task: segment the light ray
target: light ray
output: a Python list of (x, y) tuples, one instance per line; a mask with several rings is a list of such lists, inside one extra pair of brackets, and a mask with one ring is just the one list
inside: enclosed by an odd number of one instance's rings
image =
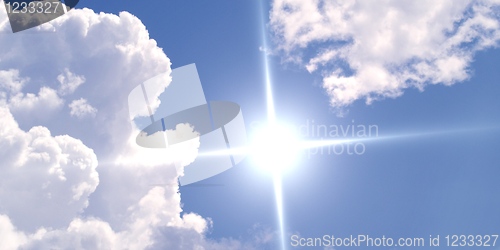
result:
[[(265, 22), (266, 24), (266, 19), (264, 4), (267, 1), (260, 1), (261, 15), (261, 24), (262, 32), (264, 65), (266, 89), (266, 97), (268, 126), (274, 126), (276, 121), (276, 117), (274, 104), (270, 70), (267, 52), (268, 54)], [(274, 187), (279, 225), (282, 250), (285, 250), (284, 226), (283, 205), (283, 198), (282, 193), (281, 178), (280, 173), (276, 172), (274, 174)]]
[[(443, 136), (458, 133), (471, 133), (488, 130), (498, 130), (498, 127), (477, 127), (473, 128), (449, 129), (445, 130), (431, 131), (413, 132), (401, 134), (397, 134), (382, 136), (358, 138), (333, 139), (329, 140), (298, 140), (296, 147), (300, 150), (325, 147), (342, 144), (350, 143), (374, 141), (390, 140), (394, 140), (414, 137), (415, 138), (421, 138), (431, 136)], [(250, 146), (227, 149), (213, 151), (201, 152), (197, 155), (200, 157), (211, 156), (236, 155), (240, 156), (243, 155), (251, 156), (254, 150), (252, 145), (248, 145)]]
[(276, 202), (277, 210), (279, 221), (279, 226), (281, 242), (281, 248), (284, 250), (286, 249), (285, 244), (284, 222), (283, 217), (284, 219), (283, 210), (283, 197), (282, 188), (281, 177), (279, 173), (275, 173), (273, 177), (275, 195), (276, 197)]
[(262, 29), (263, 49), (262, 47), (263, 53), (264, 68), (265, 78), (265, 83), (267, 111), (267, 117), (269, 125), (274, 125), (276, 121), (276, 117), (274, 103), (273, 92), (271, 80), (271, 74), (269, 64), (268, 55), (268, 51), (266, 35), (265, 20), (264, 11), (264, 7), (261, 1), (262, 24)]
[[(317, 148), (324, 147), (341, 144), (365, 141), (379, 139), (384, 139), (382, 136), (377, 138), (354, 139), (330, 140), (312, 140), (298, 141), (296, 145), (291, 145), (300, 150), (304, 150), (313, 148)], [(228, 155), (239, 156), (251, 156), (255, 154), (257, 150), (254, 145), (248, 145), (250, 146), (218, 150), (213, 151), (201, 152), (198, 155), (198, 157), (215, 156), (224, 156)]]

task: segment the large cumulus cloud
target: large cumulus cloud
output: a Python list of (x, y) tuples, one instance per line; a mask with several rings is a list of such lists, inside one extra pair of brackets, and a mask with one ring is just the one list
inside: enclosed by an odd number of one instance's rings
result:
[(72, 220), (74, 216), (88, 206), (88, 197), (96, 188), (99, 182), (98, 175), (96, 171), (97, 159), (93, 151), (84, 145), (81, 141), (68, 136), (60, 136), (52, 137), (49, 130), (44, 127), (34, 127), (27, 132), (21, 131), (7, 108), (0, 106), (0, 144), (2, 148), (0, 155), (2, 162), (0, 169), (0, 214), (5, 214), (11, 217), (19, 228), (27, 230), (34, 230), (42, 226), (49, 226), (53, 227), (64, 226)]
[(375, 100), (387, 97), (397, 97), (403, 94), (404, 89), (415, 88), (422, 90), (428, 84), (441, 84), (450, 85), (468, 79), (471, 73), (469, 67), (474, 55), (478, 51), (497, 46), (500, 39), (500, 19), (498, 15), (500, 8), (500, 2), (491, 0), (463, 1), (448, 0), (438, 1), (414, 1), (386, 0), (382, 1), (344, 0), (274, 0), (270, 14), (270, 23), (279, 50), (284, 54), (286, 59), (303, 65), (309, 72), (320, 71), (323, 77), (323, 86), (330, 97), (331, 106), (341, 109), (359, 99), (364, 99), (368, 104)]
[[(146, 27), (133, 15), (123, 12), (118, 15), (95, 13), (90, 9), (72, 10), (66, 15), (25, 32), (11, 34), (5, 10), (0, 8), (0, 112), (2, 127), (0, 131), (2, 161), (0, 168), (0, 249), (138, 249), (182, 246), (186, 249), (225, 249), (254, 248), (254, 243), (245, 244), (234, 240), (210, 241), (205, 235), (212, 224), (210, 219), (182, 211), (177, 178), (183, 174), (183, 167), (193, 161), (200, 141), (194, 140), (169, 149), (146, 149), (136, 146), (134, 138), (140, 131), (131, 123), (127, 105), (128, 94), (137, 85), (154, 76), (165, 73), (164, 84), (148, 94), (153, 109), (159, 105), (158, 95), (169, 85), (170, 62), (166, 55), (149, 36)], [(193, 132), (189, 127), (180, 127), (182, 133)]]

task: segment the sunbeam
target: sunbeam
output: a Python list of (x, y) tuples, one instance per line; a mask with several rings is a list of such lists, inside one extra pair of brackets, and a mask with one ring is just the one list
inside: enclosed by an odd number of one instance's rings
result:
[[(276, 119), (272, 88), (270, 68), (267, 54), (268, 52), (266, 30), (266, 18), (264, 4), (265, 1), (260, 1), (261, 25), (262, 30), (263, 50), (263, 55), (265, 78), (266, 101), (267, 107), (267, 114), (268, 126), (274, 127), (276, 123)], [(275, 195), (277, 211), (282, 249), (285, 250), (284, 224), (283, 207), (283, 199), (281, 181), (281, 176), (279, 171), (275, 171), (273, 180), (274, 184)]]
[[(453, 129), (430, 131), (412, 132), (401, 134), (395, 134), (375, 137), (355, 138), (336, 139), (326, 140), (295, 140), (296, 145), (291, 145), (299, 152), (307, 149), (316, 148), (327, 147), (342, 144), (361, 142), (376, 141), (391, 140), (415, 138), (421, 138), (431, 136), (442, 136), (455, 134), (470, 133), (487, 130), (496, 130), (500, 129), (499, 127), (478, 127), (474, 128)], [(257, 150), (253, 144), (246, 147), (241, 147), (221, 150), (202, 152), (198, 154), (199, 157), (229, 155), (242, 155), (253, 156)]]

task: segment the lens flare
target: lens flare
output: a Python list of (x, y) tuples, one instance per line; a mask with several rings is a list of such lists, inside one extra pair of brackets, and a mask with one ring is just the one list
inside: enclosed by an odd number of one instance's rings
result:
[[(266, 34), (265, 20), (266, 20), (264, 13), (264, 3), (267, 1), (260, 1), (261, 13), (261, 19), (262, 35), (264, 51), (263, 55), (265, 78), (266, 100), (267, 108), (267, 112), (268, 126), (270, 126), (270, 130), (272, 131), (276, 123), (276, 119), (273, 96), (273, 93), (271, 81), (271, 76), (267, 52), (268, 52)], [(281, 248), (284, 250), (285, 249), (284, 225), (283, 204), (283, 200), (281, 178), (281, 174), (279, 171), (275, 171), (274, 176), (274, 187), (276, 202), (278, 219), (280, 231)], [(273, 166), (280, 166), (278, 163)], [(279, 169), (280, 167), (276, 167)]]
[(280, 174), (282, 173), (297, 162), (300, 151), (300, 144), (295, 135), (294, 130), (290, 129), (283, 125), (275, 124), (273, 125), (267, 126), (259, 130), (252, 139), (250, 153), (254, 163), (264, 171), (274, 174)]

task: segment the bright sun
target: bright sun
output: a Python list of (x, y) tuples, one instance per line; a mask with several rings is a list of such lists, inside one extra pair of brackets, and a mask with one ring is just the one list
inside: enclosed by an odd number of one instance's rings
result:
[(282, 125), (269, 125), (259, 130), (253, 137), (251, 148), (251, 154), (255, 164), (267, 172), (276, 173), (280, 173), (282, 172), (294, 164), (297, 160), (299, 152), (299, 142), (293, 130)]

